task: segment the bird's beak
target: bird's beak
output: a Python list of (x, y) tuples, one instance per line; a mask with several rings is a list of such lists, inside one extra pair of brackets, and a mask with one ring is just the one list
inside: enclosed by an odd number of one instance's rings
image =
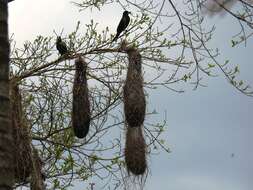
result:
[(128, 14), (132, 14), (132, 13), (128, 11)]

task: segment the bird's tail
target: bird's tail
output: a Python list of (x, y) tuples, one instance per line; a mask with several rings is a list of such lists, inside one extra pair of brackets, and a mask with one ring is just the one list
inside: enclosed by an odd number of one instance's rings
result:
[(117, 41), (117, 40), (119, 36), (118, 32), (114, 38), (113, 38), (112, 42)]

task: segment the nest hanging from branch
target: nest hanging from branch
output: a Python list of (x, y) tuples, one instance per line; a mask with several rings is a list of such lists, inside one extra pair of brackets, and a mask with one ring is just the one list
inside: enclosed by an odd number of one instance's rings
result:
[(145, 172), (147, 168), (146, 155), (146, 145), (145, 140), (142, 133), (142, 128), (140, 127), (137, 127), (133, 128), (128, 128), (126, 134), (125, 156), (125, 161), (127, 166), (127, 170), (131, 172), (135, 175), (143, 175)]
[(141, 60), (141, 56), (139, 52), (135, 49), (131, 48), (127, 50), (129, 62), (128, 66), (127, 75), (126, 81), (123, 89), (124, 95), (123, 100), (124, 98), (124, 108), (125, 118), (127, 123), (129, 127), (139, 127), (143, 124), (145, 117), (146, 104), (144, 92), (143, 87), (143, 82)]
[(88, 89), (86, 73), (87, 68), (87, 64), (81, 56), (75, 60), (75, 75), (73, 87), (73, 95), (72, 116), (72, 125), (74, 132), (75, 136), (79, 138), (83, 138), (88, 134), (90, 122), (91, 115), (90, 110), (89, 94)]
[(145, 140), (142, 133), (142, 127), (145, 117), (146, 104), (143, 86), (142, 67), (142, 63), (141, 56), (137, 49), (133, 48), (127, 48), (125, 44), (122, 44), (122, 48), (127, 52), (129, 61), (126, 80), (123, 90), (124, 108), (127, 130), (126, 134), (125, 157), (126, 166), (128, 171), (135, 175), (143, 175), (147, 169), (146, 152), (146, 145)]
[[(41, 165), (37, 164), (38, 162), (42, 163), (36, 151), (35, 155), (35, 149), (31, 147), (31, 137), (27, 122), (24, 115), (23, 110), (22, 103), (22, 99), (20, 91), (18, 85), (13, 82), (12, 81), (10, 89), (10, 96), (11, 118), (13, 131), (14, 145), (14, 160), (15, 182), (18, 183), (27, 183), (30, 176), (31, 176), (31, 186), (33, 190), (44, 190), (44, 178), (41, 171), (42, 171)], [(35, 178), (34, 176), (38, 176)]]
[(30, 175), (32, 170), (31, 145), (31, 141), (29, 133), (29, 130), (26, 121), (24, 117), (24, 114), (22, 109), (21, 96), (19, 89), (19, 88), (16, 84), (12, 84), (10, 90), (10, 96), (11, 118), (13, 131), (14, 145), (14, 155), (15, 153), (14, 161), (15, 175), (15, 179), (17, 183), (21, 182), (25, 182)]

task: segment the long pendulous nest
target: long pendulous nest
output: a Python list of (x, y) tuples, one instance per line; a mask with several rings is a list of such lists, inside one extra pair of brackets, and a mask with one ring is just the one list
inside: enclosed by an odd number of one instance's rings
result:
[(142, 133), (142, 127), (145, 117), (146, 104), (143, 86), (142, 68), (141, 61), (141, 56), (139, 52), (134, 48), (126, 48), (126, 53), (127, 51), (129, 61), (127, 75), (126, 80), (123, 91), (124, 93), (124, 110), (126, 122), (127, 130), (126, 136), (125, 155), (125, 160), (128, 172), (130, 172), (135, 175), (143, 175), (147, 169), (146, 152), (146, 145), (145, 140)]
[(91, 114), (90, 111), (90, 107), (89, 96), (86, 73), (87, 68), (87, 64), (82, 57), (80, 57), (75, 60), (75, 66), (76, 70), (75, 71), (75, 75), (73, 87), (73, 95), (72, 116), (72, 124), (75, 136), (79, 138), (83, 138), (88, 134), (90, 123)]
[(142, 132), (142, 128), (140, 127), (137, 127), (133, 128), (128, 128), (127, 131), (126, 136), (125, 155), (125, 161), (127, 166), (127, 170), (134, 174), (135, 175), (143, 175), (145, 172), (147, 168), (146, 155), (146, 145)]
[(16, 182), (25, 182), (30, 175), (32, 170), (32, 159), (31, 154), (32, 156), (31, 149), (31, 138), (30, 140), (29, 130), (23, 113), (21, 99), (21, 95), (19, 91), (19, 87), (16, 85), (11, 85), (10, 92), (11, 119), (13, 131), (14, 145), (14, 152), (15, 156), (14, 158), (15, 178)]
[(127, 76), (123, 91), (124, 93), (124, 108), (125, 118), (127, 123), (129, 127), (138, 127), (142, 125), (144, 121), (145, 117), (146, 104), (144, 92), (143, 87), (143, 81), (141, 65), (141, 56), (139, 52), (135, 49), (132, 48), (127, 51), (128, 55), (129, 62), (128, 67)]
[(15, 183), (27, 183), (30, 176), (31, 176), (31, 186), (33, 190), (44, 190), (44, 178), (42, 172), (42, 164), (34, 164), (39, 162), (42, 163), (40, 158), (36, 151), (35, 148), (32, 148), (30, 132), (27, 121), (24, 115), (23, 110), (22, 103), (22, 99), (20, 91), (18, 85), (13, 82), (10, 88), (10, 97), (11, 119), (13, 131), (14, 145), (14, 161)]

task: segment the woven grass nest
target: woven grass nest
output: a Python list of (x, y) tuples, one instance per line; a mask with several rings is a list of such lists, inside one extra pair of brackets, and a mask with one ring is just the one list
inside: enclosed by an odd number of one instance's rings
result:
[(79, 138), (84, 138), (88, 133), (90, 124), (90, 120), (91, 116), (90, 109), (89, 95), (88, 88), (86, 73), (87, 68), (87, 64), (82, 57), (80, 57), (75, 60), (75, 74), (73, 86), (73, 92), (72, 113), (72, 125), (74, 132), (75, 136)]
[(42, 162), (38, 154), (36, 148), (32, 147), (30, 131), (25, 118), (23, 111), (22, 103), (22, 99), (20, 91), (18, 85), (11, 83), (10, 92), (10, 100), (11, 118), (12, 130), (14, 142), (14, 163), (15, 183), (26, 183), (30, 182), (32, 190), (45, 190), (44, 183), (44, 176), (42, 173)]
[(17, 182), (24, 182), (30, 176), (32, 169), (32, 164), (31, 166), (32, 161), (31, 156), (32, 155), (31, 150), (32, 152), (31, 145), (31, 141), (29, 133), (29, 130), (25, 120), (22, 108), (21, 97), (18, 86), (16, 85), (11, 85), (10, 94), (11, 119), (12, 126), (13, 130), (14, 146), (14, 155), (15, 153), (14, 162), (15, 178)]
[(130, 49), (128, 52), (128, 56), (129, 62), (125, 84), (123, 89), (124, 95), (123, 100), (124, 98), (124, 108), (125, 118), (127, 123), (129, 127), (139, 127), (143, 124), (145, 117), (146, 104), (144, 92), (143, 87), (143, 81), (141, 65), (141, 56), (138, 51), (134, 49)]
[(123, 88), (124, 111), (127, 129), (126, 135), (125, 154), (125, 160), (128, 172), (130, 172), (136, 176), (143, 175), (147, 169), (146, 152), (146, 145), (142, 130), (143, 124), (145, 117), (146, 103), (144, 91), (143, 86), (142, 67), (142, 63), (141, 56), (137, 49), (133, 48), (126, 48), (125, 49), (128, 55), (128, 61), (129, 59), (127, 74), (125, 84)]

